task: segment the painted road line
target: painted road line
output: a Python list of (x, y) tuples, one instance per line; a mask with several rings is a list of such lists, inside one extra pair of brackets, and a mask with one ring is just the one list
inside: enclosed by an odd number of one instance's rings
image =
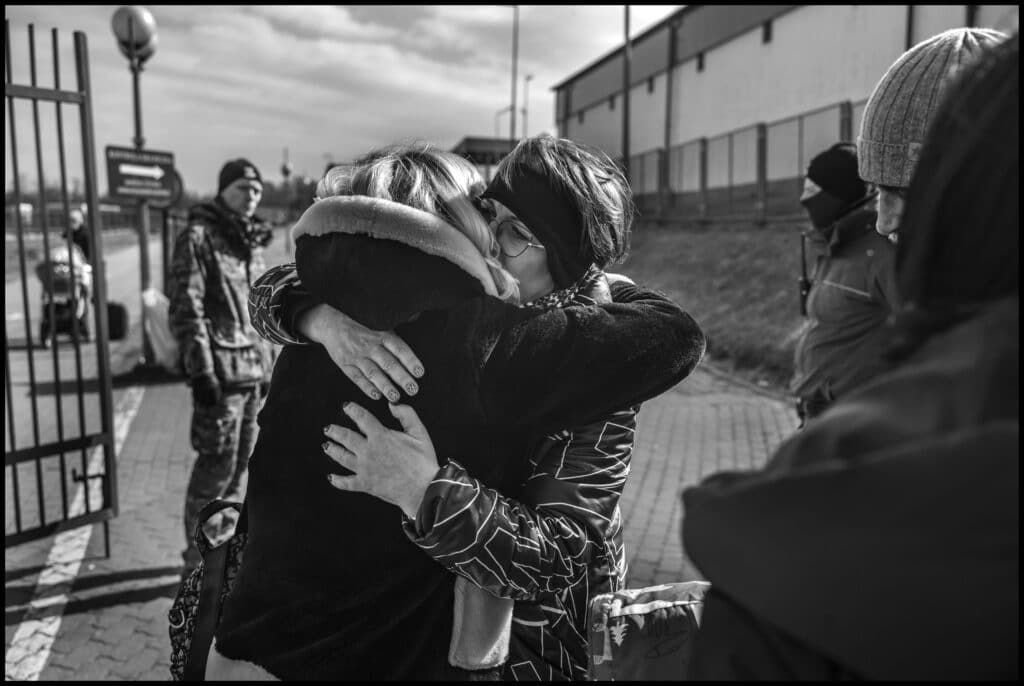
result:
[[(58, 533), (55, 538), (46, 563), (39, 577), (24, 618), (17, 628), (5, 654), (5, 680), (38, 680), (47, 663), (62, 620), (62, 615), (90, 541), (93, 524)], [(126, 389), (115, 413), (114, 424), (114, 455), (119, 455), (144, 395), (144, 386), (133, 386)], [(86, 489), (79, 485), (69, 510), (69, 517), (85, 513)], [(98, 473), (103, 466), (103, 449), (101, 445), (93, 450), (88, 467), (88, 474)]]

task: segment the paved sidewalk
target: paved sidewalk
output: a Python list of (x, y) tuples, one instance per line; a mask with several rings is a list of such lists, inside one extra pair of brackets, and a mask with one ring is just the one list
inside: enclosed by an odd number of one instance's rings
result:
[[(117, 462), (121, 512), (110, 524), (112, 558), (104, 560), (102, 527), (95, 527), (84, 560), (64, 602), (45, 603), (48, 596), (60, 596), (63, 590), (37, 584), (53, 538), (5, 550), (6, 670), (7, 679), (80, 680), (168, 680), (169, 647), (166, 615), (177, 586), (182, 544), (181, 512), (192, 455), (186, 436), (191, 407), (188, 389), (181, 383), (147, 385)], [(630, 586), (695, 578), (700, 575), (685, 559), (681, 544), (681, 489), (718, 470), (756, 467), (795, 426), (795, 419), (784, 402), (703, 368), (674, 389), (645, 404), (641, 411), (631, 477), (624, 494), (626, 541), (631, 563)], [(34, 597), (33, 617), (51, 612), (50, 625), (12, 649), (11, 641)]]

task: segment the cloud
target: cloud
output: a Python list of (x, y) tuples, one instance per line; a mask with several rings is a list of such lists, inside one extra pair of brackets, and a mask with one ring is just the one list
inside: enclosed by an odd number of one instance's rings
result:
[[(499, 6), (152, 6), (161, 42), (141, 77), (144, 130), (147, 148), (173, 151), (188, 188), (206, 192), (223, 160), (245, 154), (272, 179), (287, 145), (297, 173), (320, 174), (326, 156), (344, 160), (395, 140), (422, 138), (450, 147), (465, 135), (494, 135), (495, 113), (510, 103), (512, 8)], [(621, 44), (622, 6), (520, 6), (517, 105), (523, 107), (525, 74), (534, 74), (529, 93), (530, 133), (555, 130), (552, 85)], [(109, 28), (115, 6), (35, 6), (6, 6), (13, 36), (15, 82), (28, 82), (24, 26), (34, 22), (40, 34), (59, 25), (64, 41), (65, 86), (73, 83), (70, 32), (77, 29), (88, 34), (99, 174), (104, 187), (103, 146), (130, 144), (133, 128), (131, 77)], [(634, 6), (632, 12), (635, 35), (677, 7)], [(40, 74), (48, 68), (48, 40), (40, 43)], [(508, 114), (498, 117), (501, 135), (508, 131)], [(21, 124), (18, 141), (32, 141)]]

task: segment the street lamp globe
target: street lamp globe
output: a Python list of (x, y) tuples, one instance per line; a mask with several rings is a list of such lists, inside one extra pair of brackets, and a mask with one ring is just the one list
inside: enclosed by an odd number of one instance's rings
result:
[(111, 20), (112, 30), (118, 42), (121, 52), (130, 59), (134, 56), (142, 63), (155, 53), (157, 42), (156, 22), (152, 14), (147, 8), (140, 6), (122, 6), (115, 11)]

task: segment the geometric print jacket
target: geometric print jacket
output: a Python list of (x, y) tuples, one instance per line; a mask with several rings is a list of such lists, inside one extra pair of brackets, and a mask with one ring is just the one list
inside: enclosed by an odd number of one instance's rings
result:
[[(458, 462), (450, 461), (439, 470), (427, 489), (415, 522), (403, 516), (403, 527), (410, 540), (447, 569), (495, 595), (515, 599), (509, 656), (503, 677), (508, 680), (535, 681), (585, 680), (587, 675), (587, 615), (590, 599), (600, 593), (624, 589), (627, 566), (622, 535), (623, 523), (618, 503), (629, 472), (638, 406), (617, 412), (601, 421), (545, 436), (531, 458), (531, 474), (516, 494), (500, 494), (474, 478)], [(294, 321), (294, 307), (305, 291), (293, 263), (272, 268), (253, 284), (248, 305), (254, 327), (264, 339), (280, 344), (309, 344), (285, 328)], [(551, 306), (594, 305), (599, 289), (585, 286), (567, 298), (553, 298), (544, 303)]]

